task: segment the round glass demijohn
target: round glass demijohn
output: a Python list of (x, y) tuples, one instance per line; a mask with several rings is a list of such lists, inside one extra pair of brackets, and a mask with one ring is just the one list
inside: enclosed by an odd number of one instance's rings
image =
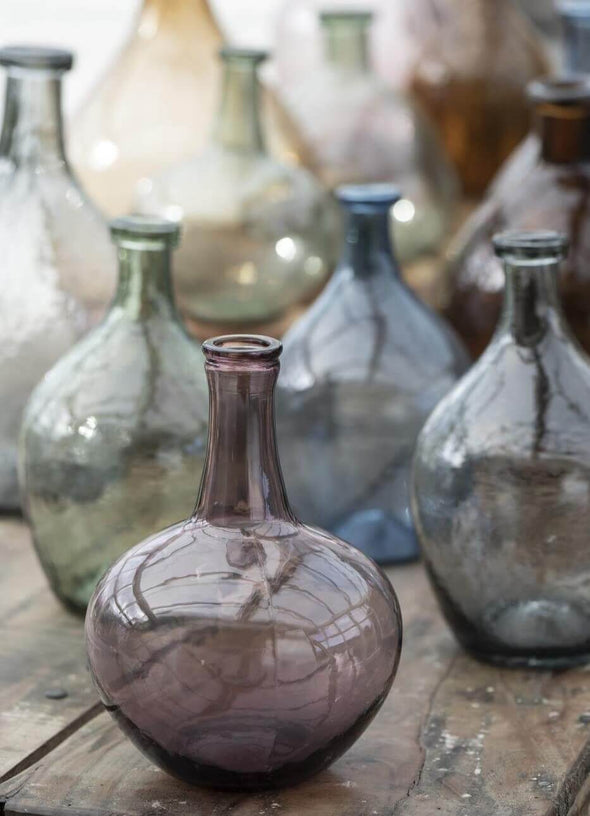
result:
[(61, 82), (63, 74), (72, 68), (73, 58), (70, 52), (49, 48), (19, 46), (0, 49), (0, 62), (7, 74), (4, 114), (0, 144), (0, 243), (3, 252), (0, 277), (0, 398), (3, 406), (0, 415), (0, 510), (13, 510), (19, 507), (17, 476), (17, 439), (24, 406), (33, 388), (43, 375), (98, 319), (112, 295), (115, 281), (115, 261), (106, 226), (71, 174), (65, 153), (61, 105)]
[(474, 356), (481, 354), (491, 338), (500, 313), (504, 281), (501, 266), (493, 251), (491, 240), (496, 230), (545, 229), (557, 230), (568, 235), (571, 247), (560, 283), (565, 313), (575, 335), (586, 351), (590, 351), (590, 220), (587, 211), (588, 187), (590, 183), (590, 78), (580, 75), (534, 81), (529, 87), (529, 95), (534, 107), (537, 138), (524, 144), (521, 163), (508, 169), (491, 190), (488, 197), (463, 228), (449, 251), (447, 304), (445, 314), (468, 346)]
[(340, 187), (337, 193), (346, 218), (346, 237), (341, 261), (333, 278), (313, 306), (287, 333), (281, 378), (279, 382), (279, 430), (286, 482), (296, 513), (305, 521), (333, 531), (382, 563), (408, 560), (419, 555), (409, 508), (410, 465), (417, 435), (429, 413), (466, 370), (469, 361), (459, 341), (438, 315), (428, 310), (403, 283), (391, 246), (388, 229), (390, 208), (400, 198), (394, 189), (386, 185)]
[(175, 165), (154, 178), (142, 182), (137, 188), (136, 210), (183, 221), (184, 239), (177, 261), (177, 284), (180, 308), (190, 319), (219, 324), (261, 323), (280, 316), (290, 307), (314, 293), (321, 287), (332, 267), (336, 219), (330, 198), (307, 171), (275, 161), (266, 152), (259, 112), (258, 66), (266, 57), (264, 52), (225, 47), (220, 54), (224, 67), (222, 98), (209, 147), (197, 157)]
[(400, 656), (402, 624), (396, 594), (377, 566), (356, 549), (324, 532), (300, 524), (289, 507), (279, 465), (274, 432), (273, 393), (281, 347), (277, 340), (251, 335), (217, 337), (204, 345), (210, 393), (209, 437), (206, 462), (195, 511), (190, 518), (139, 543), (108, 570), (98, 586), (87, 613), (86, 630), (89, 666), (103, 703), (131, 740), (159, 766), (191, 783), (230, 789), (257, 789), (296, 783), (325, 768), (350, 747), (377, 713), (393, 682)]
[[(376, 70), (389, 85), (411, 91), (438, 126), (439, 134), (461, 180), (464, 192), (470, 196), (480, 196), (502, 162), (526, 134), (529, 119), (523, 102), (526, 83), (550, 70), (543, 47), (534, 27), (511, 0), (372, 0), (366, 4), (378, 17), (373, 34), (373, 51)], [(304, 74), (318, 75), (324, 68), (317, 15), (319, 11), (352, 7), (350, 0), (284, 0), (278, 24), (276, 56), (277, 88), (282, 95), (300, 82)]]
[(107, 317), (49, 372), (35, 390), (28, 405), (21, 434), (21, 488), (36, 550), (55, 594), (68, 606), (83, 611), (103, 570), (142, 536), (184, 517), (192, 507), (194, 488), (204, 463), (207, 425), (207, 388), (200, 347), (187, 335), (174, 306), (170, 274), (170, 255), (178, 239), (178, 226), (169, 222), (129, 216), (112, 221), (111, 229), (118, 251), (120, 268), (118, 289)]
[(590, 361), (573, 338), (561, 310), (557, 288), (558, 267), (566, 251), (566, 238), (558, 233), (528, 232), (500, 234), (493, 243), (504, 264), (506, 279), (503, 310), (495, 335), (482, 357), (431, 415), (419, 437), (413, 471), (413, 512), (426, 566), (446, 618), (464, 647), (481, 659), (501, 664), (557, 667), (590, 660), (590, 558), (586, 536), (590, 520)]
[(403, 190), (403, 198), (398, 201), (391, 213), (397, 250), (403, 262), (437, 251), (451, 224), (458, 191), (458, 182), (445, 154), (436, 131), (428, 118), (410, 98), (386, 85), (371, 69), (368, 38), (373, 16), (369, 11), (323, 11), (320, 15), (325, 51), (325, 65), (320, 71), (306, 72), (299, 82), (288, 84), (283, 88), (284, 103), (296, 126), (302, 142), (302, 159), (330, 190), (344, 184), (394, 182)]

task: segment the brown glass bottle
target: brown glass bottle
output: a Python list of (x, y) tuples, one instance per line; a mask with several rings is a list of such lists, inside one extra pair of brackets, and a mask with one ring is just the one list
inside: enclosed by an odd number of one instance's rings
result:
[(492, 188), (491, 193), (462, 230), (450, 252), (448, 275), (450, 285), (446, 315), (468, 346), (474, 358), (479, 356), (490, 341), (499, 316), (504, 282), (500, 264), (494, 256), (491, 241), (493, 234), (502, 230), (543, 229), (557, 230), (568, 235), (571, 246), (560, 284), (564, 310), (576, 337), (586, 350), (590, 348), (590, 77), (569, 77), (534, 81), (527, 90), (535, 112), (535, 128), (538, 135), (536, 160), (525, 159), (531, 164), (524, 173), (512, 169), (510, 174)]
[(410, 27), (414, 37), (419, 37), (420, 47), (416, 49), (414, 70), (410, 86), (439, 127), (447, 150), (462, 180), (464, 191), (469, 197), (481, 195), (500, 166), (525, 135), (529, 126), (529, 118), (524, 99), (524, 92), (527, 82), (548, 72), (548, 63), (533, 28), (510, 0), (432, 0), (409, 4)]

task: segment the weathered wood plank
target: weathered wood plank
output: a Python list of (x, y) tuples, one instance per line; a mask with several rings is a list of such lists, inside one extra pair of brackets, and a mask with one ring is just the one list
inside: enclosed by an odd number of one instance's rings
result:
[[(86, 670), (82, 620), (65, 611), (53, 597), (34, 553), (27, 528), (23, 523), (15, 520), (3, 520), (0, 524), (0, 605), (0, 779), (7, 778), (36, 760), (95, 712), (97, 699)], [(46, 696), (54, 690), (66, 692), (57, 699)]]

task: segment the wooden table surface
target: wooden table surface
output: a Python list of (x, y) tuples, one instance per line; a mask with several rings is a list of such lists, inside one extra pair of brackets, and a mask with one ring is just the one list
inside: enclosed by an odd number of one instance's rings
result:
[(394, 816), (586, 816), (590, 811), (590, 668), (556, 673), (498, 669), (480, 665), (461, 652), (443, 623), (420, 565), (389, 570), (400, 599), (405, 619), (404, 653), (396, 683), (380, 714), (357, 744), (327, 772), (298, 787), (259, 796), (221, 793), (188, 787), (152, 765), (122, 736), (108, 715), (100, 709), (86, 670), (81, 620), (62, 609), (50, 593), (34, 555), (26, 527), (19, 521), (1, 520), (0, 527), (0, 811), (7, 816), (148, 816)]

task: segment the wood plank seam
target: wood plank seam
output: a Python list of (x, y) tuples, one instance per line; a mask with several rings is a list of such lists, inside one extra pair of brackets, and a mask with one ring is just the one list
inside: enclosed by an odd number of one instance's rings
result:
[(555, 802), (547, 811), (546, 816), (575, 816), (575, 813), (582, 813), (576, 805), (576, 799), (590, 778), (590, 740), (588, 740), (582, 749), (580, 753), (561, 784), (558, 791)]

